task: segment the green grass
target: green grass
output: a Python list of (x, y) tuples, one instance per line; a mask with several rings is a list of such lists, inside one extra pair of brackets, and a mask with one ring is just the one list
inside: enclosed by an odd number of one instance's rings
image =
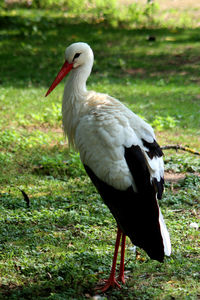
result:
[[(1, 11), (0, 48), (1, 73), (0, 86), (0, 171), (0, 299), (83, 299), (90, 298), (95, 294), (94, 289), (99, 279), (108, 276), (114, 248), (116, 225), (111, 215), (87, 177), (80, 163), (78, 155), (68, 149), (61, 128), (61, 102), (64, 82), (47, 98), (43, 97), (63, 62), (65, 47), (74, 41), (84, 41), (90, 44), (95, 54), (95, 62), (92, 74), (88, 81), (88, 88), (115, 96), (154, 126), (160, 145), (180, 143), (199, 150), (200, 137), (199, 46), (199, 28), (187, 29), (176, 28), (138, 29), (114, 28), (104, 23), (88, 23), (56, 11), (16, 9)], [(200, 296), (199, 283), (199, 240), (198, 231), (189, 224), (198, 223), (200, 184), (198, 174), (200, 170), (199, 158), (182, 152), (165, 151), (166, 170), (172, 172), (187, 173), (187, 177), (179, 182), (167, 182), (164, 197), (160, 204), (170, 232), (172, 241), (172, 254), (163, 264), (150, 260), (142, 250), (138, 249), (136, 256), (131, 249), (132, 245), (128, 242), (126, 258), (127, 284), (120, 290), (111, 290), (101, 299), (196, 299)], [(30, 202), (29, 208), (20, 189), (28, 195)], [(156, 42), (147, 42), (148, 35), (156, 36)]]

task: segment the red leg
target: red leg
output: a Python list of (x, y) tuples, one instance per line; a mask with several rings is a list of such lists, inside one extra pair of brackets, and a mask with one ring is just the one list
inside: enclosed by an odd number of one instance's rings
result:
[(122, 236), (121, 251), (121, 255), (120, 270), (118, 278), (119, 282), (120, 280), (123, 284), (125, 283), (124, 274), (124, 265), (125, 249), (126, 240), (126, 236), (123, 232)]
[(115, 273), (117, 258), (119, 246), (122, 233), (122, 231), (118, 228), (116, 241), (114, 254), (112, 266), (109, 278), (108, 280), (105, 280), (105, 285), (102, 287), (98, 287), (95, 289), (100, 290), (102, 291), (100, 292), (104, 292), (106, 291), (111, 287), (112, 287), (116, 286), (120, 288), (120, 286), (115, 277)]

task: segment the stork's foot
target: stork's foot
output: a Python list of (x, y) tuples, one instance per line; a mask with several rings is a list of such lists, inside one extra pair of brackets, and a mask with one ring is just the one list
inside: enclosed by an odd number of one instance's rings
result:
[(109, 288), (113, 287), (112, 288), (116, 287), (121, 288), (120, 284), (117, 281), (115, 277), (111, 277), (107, 280), (103, 280), (103, 283), (96, 287), (95, 290), (97, 290), (101, 292), (106, 292)]
[(123, 284), (125, 284), (125, 282), (124, 273), (123, 275), (119, 275), (117, 279), (117, 280)]
[[(110, 288), (115, 288), (113, 287), (121, 288), (121, 287), (117, 280), (122, 281), (120, 282), (125, 283), (124, 274), (124, 263), (125, 245), (126, 236), (123, 232), (123, 235), (122, 232), (120, 228), (118, 226), (117, 236), (115, 245), (115, 249), (111, 271), (110, 276), (108, 280), (103, 280), (101, 285), (100, 283), (95, 289), (96, 291), (105, 292)], [(121, 256), (120, 268), (119, 275), (117, 279), (115, 277), (115, 272), (117, 260), (118, 251), (121, 237), (122, 236)]]

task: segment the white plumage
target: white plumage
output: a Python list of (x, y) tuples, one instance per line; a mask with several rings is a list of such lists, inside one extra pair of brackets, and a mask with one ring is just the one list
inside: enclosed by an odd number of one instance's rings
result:
[(124, 157), (124, 146), (129, 147), (132, 145), (139, 145), (144, 152), (152, 174), (159, 182), (161, 175), (163, 178), (163, 167), (162, 158), (150, 160), (145, 153), (146, 149), (142, 143), (142, 138), (151, 144), (155, 138), (152, 127), (122, 104), (122, 103), (106, 94), (102, 94), (91, 91), (87, 91), (86, 86), (86, 81), (91, 71), (93, 63), (93, 54), (91, 49), (86, 43), (76, 43), (68, 47), (66, 53), (66, 61), (71, 62), (74, 54), (79, 52), (83, 53), (87, 52), (86, 61), (82, 60), (83, 64), (75, 67), (70, 74), (64, 91), (62, 111), (63, 117), (63, 125), (65, 133), (68, 137), (69, 143), (73, 145), (79, 151), (82, 162), (88, 165), (99, 178), (116, 188), (125, 189), (133, 182), (133, 180)]
[[(154, 193), (157, 200), (157, 194), (162, 194), (163, 184), (164, 169), (163, 165), (162, 152), (155, 140), (155, 135), (151, 126), (131, 111), (119, 101), (106, 94), (97, 93), (93, 91), (87, 91), (86, 84), (87, 79), (91, 72), (94, 57), (91, 48), (86, 43), (76, 43), (69, 46), (66, 50), (65, 54), (66, 58), (65, 68), (69, 68), (71, 72), (65, 86), (62, 107), (63, 123), (64, 131), (68, 138), (69, 144), (79, 151), (81, 160), (84, 165), (91, 173), (91, 178), (102, 196), (104, 191), (100, 185), (112, 188), (118, 191), (125, 192), (132, 186), (133, 191), (133, 195), (144, 197), (140, 184), (137, 183), (137, 176), (129, 165), (133, 162), (129, 161), (125, 151), (133, 151), (139, 159), (144, 169), (144, 176), (149, 176), (149, 179), (143, 178), (147, 183), (150, 194)], [(165, 255), (170, 255), (171, 251), (170, 238), (160, 210), (158, 212), (159, 217), (158, 221), (160, 225), (160, 233), (162, 237)], [(64, 65), (58, 76), (56, 83), (53, 83), (46, 95), (48, 95), (51, 91), (69, 71), (69, 69), (64, 70)], [(109, 204), (104, 200), (111, 210), (124, 234), (123, 227), (118, 218), (119, 212), (112, 211), (113, 203)], [(133, 196), (132, 202), (136, 201)], [(142, 174), (138, 175), (143, 179)]]
[(161, 229), (162, 239), (163, 237), (164, 249), (165, 255), (170, 256), (171, 254), (171, 248), (170, 237), (165, 223), (161, 212), (159, 209), (159, 221)]

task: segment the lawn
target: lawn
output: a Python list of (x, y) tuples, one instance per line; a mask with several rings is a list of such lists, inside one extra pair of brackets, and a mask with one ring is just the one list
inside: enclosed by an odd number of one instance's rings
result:
[[(0, 188), (0, 299), (91, 299), (95, 294), (94, 288), (100, 279), (108, 276), (114, 248), (116, 225), (114, 220), (82, 168), (78, 154), (69, 149), (62, 133), (61, 118), (61, 105), (64, 82), (48, 97), (43, 97), (64, 60), (64, 51), (67, 45), (77, 41), (88, 42), (94, 50), (95, 60), (92, 74), (88, 81), (88, 88), (111, 95), (119, 99), (153, 126), (161, 146), (172, 144), (180, 144), (200, 151), (200, 53), (200, 28), (175, 28), (157, 27), (153, 29), (118, 27), (114, 27), (104, 22), (87, 22), (59, 11), (36, 9), (13, 9), (0, 11), (0, 57), (1, 67), (0, 90)], [(135, 250), (128, 240), (126, 259), (127, 283), (121, 290), (111, 290), (97, 299), (196, 299), (200, 298), (199, 278), (200, 260), (198, 223), (200, 194), (200, 157), (185, 152), (170, 150), (166, 150), (165, 155), (166, 183), (165, 194), (160, 203), (171, 236), (172, 246), (172, 255), (162, 264), (151, 260), (139, 247)], [(155, 41), (150, 41), (149, 36), (155, 37)]]

